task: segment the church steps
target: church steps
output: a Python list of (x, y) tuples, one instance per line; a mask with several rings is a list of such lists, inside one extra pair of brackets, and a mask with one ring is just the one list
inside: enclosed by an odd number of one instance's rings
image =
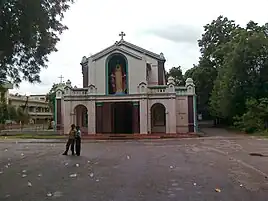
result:
[(86, 135), (82, 136), (82, 139), (91, 140), (131, 140), (148, 139), (163, 139), (182, 138), (192, 138), (199, 137), (195, 134), (190, 133), (186, 134), (184, 133), (182, 134), (104, 134)]

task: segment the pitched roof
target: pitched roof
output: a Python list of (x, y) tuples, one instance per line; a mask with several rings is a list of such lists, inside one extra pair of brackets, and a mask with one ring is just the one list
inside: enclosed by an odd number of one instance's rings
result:
[(98, 59), (114, 51), (116, 51), (121, 52), (133, 57), (141, 60), (142, 58), (142, 57), (136, 54), (122, 48), (118, 46), (111, 46), (111, 47), (100, 52), (92, 56), (91, 57), (93, 61)]
[(116, 50), (125, 51), (125, 53), (130, 54), (130, 53), (133, 54), (129, 56), (133, 56), (135, 55), (135, 57), (139, 56), (134, 54), (128, 51), (123, 49), (124, 48), (120, 48), (120, 46), (125, 46), (131, 49), (146, 55), (156, 59), (158, 60), (165, 61), (165, 59), (162, 54), (157, 54), (140, 47), (128, 42), (124, 40), (120, 40), (120, 41), (115, 43), (114, 45), (110, 46), (107, 48), (89, 57), (93, 59), (93, 60), (97, 60), (96, 59), (106, 55), (107, 54), (116, 49)]

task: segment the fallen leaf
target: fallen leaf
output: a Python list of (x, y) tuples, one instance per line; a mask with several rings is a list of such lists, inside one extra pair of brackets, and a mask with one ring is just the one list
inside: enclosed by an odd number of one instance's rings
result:
[(71, 174), (70, 177), (72, 178), (77, 177), (77, 176), (76, 172), (75, 174)]
[(31, 182), (28, 182), (28, 187), (32, 187), (32, 186)]
[(216, 188), (215, 190), (216, 192), (220, 192), (222, 191), (218, 188)]
[(50, 197), (52, 196), (52, 193), (48, 192), (50, 193), (47, 193), (47, 196)]
[(61, 197), (63, 193), (59, 191), (57, 191), (53, 193), (53, 197)]

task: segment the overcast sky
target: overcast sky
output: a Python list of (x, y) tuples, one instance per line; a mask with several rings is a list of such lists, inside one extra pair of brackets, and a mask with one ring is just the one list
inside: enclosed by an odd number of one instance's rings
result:
[(37, 85), (32, 85), (24, 82), (20, 86), (20, 88), (11, 90), (12, 93), (31, 94), (39, 94), (48, 92), (52, 84), (59, 82), (59, 76), (62, 75), (65, 81), (69, 78), (76, 87), (82, 87), (82, 78), (80, 62), (83, 56), (89, 56), (111, 45), (121, 38), (117, 35), (123, 30), (126, 34), (125, 40), (136, 45), (157, 53), (163, 52), (167, 60), (166, 65), (166, 69), (180, 65), (184, 72), (198, 62), (199, 54), (197, 42), (203, 31), (203, 26), (219, 16), (223, 15), (243, 26), (250, 20), (263, 24), (268, 21), (268, 0), (262, 0), (247, 1), (243, 0), (182, 0), (164, 0), (166, 1), (155, 0), (76, 0), (76, 3), (72, 5), (70, 10), (65, 15), (64, 23), (70, 28), (61, 35), (61, 41), (57, 44), (58, 52), (54, 53), (49, 56), (48, 68), (42, 70), (41, 75), (42, 83)]

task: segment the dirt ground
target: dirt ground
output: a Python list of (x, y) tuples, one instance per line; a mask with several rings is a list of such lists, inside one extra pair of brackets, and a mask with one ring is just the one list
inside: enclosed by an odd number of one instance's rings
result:
[[(168, 200), (203, 201), (266, 201), (268, 197), (268, 156), (267, 139), (239, 136), (217, 136), (207, 138), (170, 140), (156, 140), (101, 142), (82, 143), (82, 156), (61, 156), (65, 145), (61, 143), (55, 143), (43, 140), (41, 143), (22, 140), (16, 142), (11, 140), (1, 141), (0, 146), (0, 200), (21, 201), (37, 201), (48, 200), (71, 201), (160, 201)], [(253, 152), (260, 153), (265, 157), (248, 155)]]

